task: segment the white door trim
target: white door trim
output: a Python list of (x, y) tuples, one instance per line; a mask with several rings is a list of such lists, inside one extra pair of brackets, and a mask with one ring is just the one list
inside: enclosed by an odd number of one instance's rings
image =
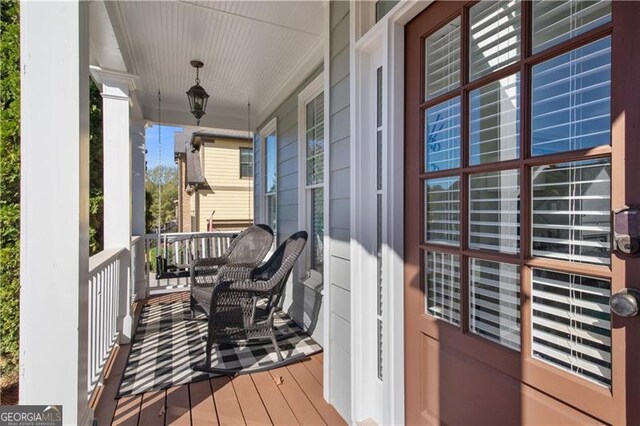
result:
[(351, 378), (352, 422), (360, 421), (370, 417), (373, 411), (370, 406), (372, 391), (365, 386), (364, 373), (361, 363), (365, 351), (371, 350), (370, 343), (363, 340), (361, 332), (366, 326), (362, 303), (372, 287), (363, 271), (370, 249), (359, 244), (373, 228), (366, 225), (366, 218), (371, 216), (366, 207), (372, 205), (362, 189), (364, 174), (372, 157), (366, 158), (366, 151), (373, 148), (366, 132), (368, 124), (365, 116), (368, 112), (367, 86), (369, 63), (373, 52), (382, 50), (383, 82), (383, 155), (385, 159), (383, 181), (384, 204), (383, 211), (383, 273), (385, 309), (382, 316), (386, 332), (383, 342), (383, 409), (382, 419), (376, 419), (381, 424), (404, 424), (404, 418), (404, 196), (404, 25), (429, 5), (433, 1), (412, 1), (400, 2), (386, 15), (361, 37), (357, 38), (357, 28), (361, 27), (359, 20), (366, 19), (357, 1), (351, 0), (350, 42), (352, 83), (350, 96), (351, 112), (350, 122), (351, 132), (351, 277), (352, 347)]

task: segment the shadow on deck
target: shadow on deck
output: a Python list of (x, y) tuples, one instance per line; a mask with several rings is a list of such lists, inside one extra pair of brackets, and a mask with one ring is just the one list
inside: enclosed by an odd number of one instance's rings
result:
[[(297, 363), (269, 371), (238, 376), (234, 378), (221, 377), (174, 387), (164, 390), (123, 397), (116, 401), (115, 396), (125, 367), (130, 345), (123, 345), (115, 348), (106, 368), (104, 385), (91, 402), (99, 425), (215, 425), (271, 424), (280, 425), (309, 424), (325, 424), (334, 425), (346, 423), (333, 407), (323, 399), (323, 354), (319, 353)], [(165, 303), (184, 299), (184, 292), (151, 297), (146, 303)], [(142, 306), (136, 306), (136, 316), (140, 311)]]

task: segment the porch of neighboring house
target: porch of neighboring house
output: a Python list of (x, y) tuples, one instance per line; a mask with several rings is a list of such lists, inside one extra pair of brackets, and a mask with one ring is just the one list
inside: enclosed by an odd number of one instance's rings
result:
[[(115, 347), (105, 366), (104, 385), (100, 387), (90, 402), (99, 425), (140, 425), (163, 424), (171, 425), (264, 424), (325, 424), (332, 425), (347, 424), (334, 408), (323, 399), (323, 354), (319, 353), (299, 362), (273, 370), (231, 377), (218, 377), (140, 394), (115, 398), (125, 368), (131, 345), (125, 344)], [(188, 300), (188, 293), (180, 292), (151, 297), (136, 304), (136, 318), (143, 304), (165, 304)]]

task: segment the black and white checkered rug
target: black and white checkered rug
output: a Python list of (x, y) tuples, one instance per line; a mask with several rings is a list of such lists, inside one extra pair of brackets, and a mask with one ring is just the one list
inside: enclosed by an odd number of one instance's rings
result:
[[(143, 393), (215, 377), (215, 375), (192, 370), (192, 365), (204, 363), (207, 325), (206, 320), (190, 320), (189, 301), (176, 301), (169, 303), (164, 303), (144, 306), (141, 315), (119, 391), (118, 397)], [(277, 359), (273, 346), (268, 343), (263, 345), (240, 346), (222, 345), (214, 345), (212, 366), (222, 368), (241, 368), (246, 372), (274, 363)], [(302, 353), (309, 355), (319, 352), (323, 349), (292, 320), (285, 313), (277, 312), (275, 322), (276, 334), (283, 357)]]

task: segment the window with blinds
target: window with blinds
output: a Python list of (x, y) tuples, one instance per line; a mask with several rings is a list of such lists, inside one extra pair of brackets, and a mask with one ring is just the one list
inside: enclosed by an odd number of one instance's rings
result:
[(383, 113), (382, 109), (383, 101), (383, 67), (378, 67), (376, 71), (376, 154), (376, 199), (377, 203), (376, 216), (376, 238), (377, 284), (376, 288), (377, 310), (376, 309), (378, 327), (377, 338), (377, 365), (378, 379), (383, 380), (383, 310), (383, 261), (382, 254), (383, 232), (383, 155), (382, 145), (383, 127)]
[(425, 180), (425, 235), (424, 237), (427, 242), (451, 245), (458, 245), (460, 233), (460, 189), (458, 176), (449, 178), (431, 179)]
[(460, 259), (458, 255), (434, 252), (425, 252), (424, 258), (426, 291), (426, 311), (431, 315), (458, 326), (460, 320)]
[[(459, 13), (424, 37), (424, 100), (420, 105), (423, 162), (420, 167), (423, 238), (421, 246), (426, 315), (451, 323), (494, 344), (517, 351), (530, 346), (531, 352), (524, 355), (604, 386), (611, 386), (611, 330), (609, 306), (611, 267), (611, 25), (612, 14), (610, 1), (479, 1), (459, 9)], [(531, 284), (531, 315), (521, 316), (521, 283)], [(521, 328), (532, 331), (530, 343), (522, 344)], [(460, 305), (461, 288), (466, 290), (465, 304)], [(525, 25), (521, 17), (532, 20)]]
[(469, 305), (470, 314), (469, 329), (474, 333), (518, 351), (520, 347), (520, 266), (516, 265), (471, 258), (469, 259), (470, 265)]
[(469, 175), (469, 247), (485, 250), (494, 250), (506, 253), (518, 254), (520, 245), (520, 208), (519, 204), (520, 192), (520, 185), (519, 170), (506, 170), (493, 172), (473, 174)]
[(264, 191), (265, 197), (265, 222), (274, 230), (274, 234), (277, 235), (277, 139), (276, 132), (274, 131), (263, 137), (264, 143), (264, 167), (265, 175), (264, 179), (265, 185)]
[(532, 346), (533, 356), (588, 379), (606, 386), (611, 386), (611, 324), (609, 300), (611, 294), (609, 281), (586, 276), (563, 273), (533, 268), (532, 302), (532, 330), (533, 342)]
[(610, 109), (611, 77), (611, 38), (607, 37), (533, 66), (532, 74), (532, 155), (541, 155), (610, 144), (610, 128), (611, 124)]
[(532, 168), (533, 201), (532, 210), (532, 255), (575, 262), (610, 265), (611, 234), (610, 223), (610, 177), (611, 173), (610, 160), (606, 159), (546, 165)]
[(324, 252), (324, 122), (324, 95), (322, 91), (304, 105), (305, 111), (305, 134), (306, 138), (305, 173), (307, 207), (306, 211), (309, 234), (309, 246), (307, 260), (307, 272), (312, 270), (323, 274)]
[(521, 6), (519, 1), (514, 0), (504, 1), (484, 1), (476, 3), (470, 10), (470, 29), (469, 36), (470, 56), (469, 60), (470, 70), (470, 80), (474, 80), (512, 63), (520, 59), (520, 26)]
[(425, 40), (425, 98), (428, 100), (445, 93), (459, 85), (460, 53), (460, 18), (455, 18), (439, 30)]
[(425, 171), (430, 172), (460, 167), (460, 98), (455, 98), (433, 106), (425, 111), (425, 148), (426, 166)]
[(253, 148), (240, 148), (240, 178), (249, 178), (253, 177)]
[(536, 53), (611, 21), (611, 1), (575, 0), (573, 1), (537, 1), (533, 3), (533, 51)]

